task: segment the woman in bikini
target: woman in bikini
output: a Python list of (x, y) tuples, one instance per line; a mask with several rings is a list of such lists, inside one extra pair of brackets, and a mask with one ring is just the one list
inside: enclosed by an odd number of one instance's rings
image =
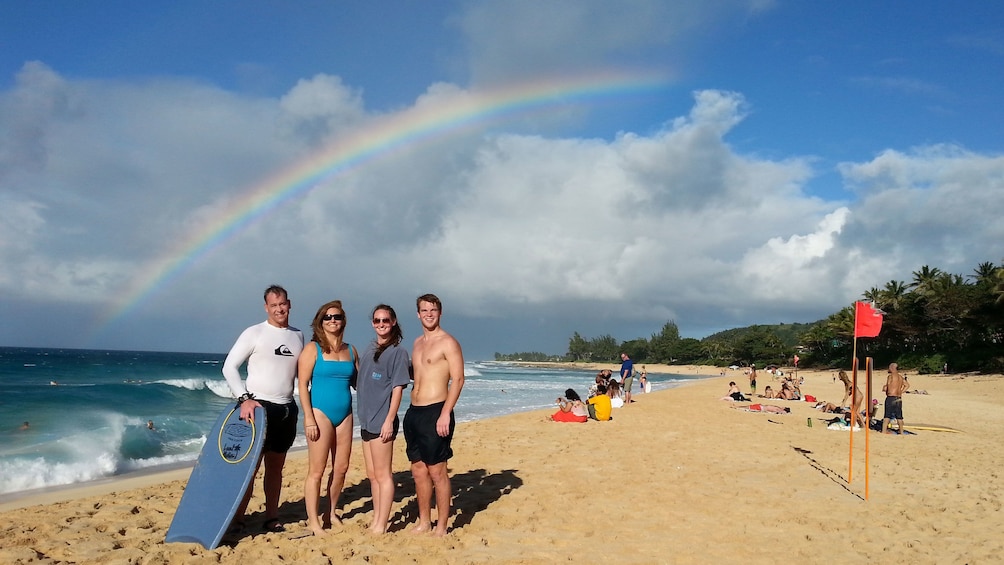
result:
[[(353, 386), (358, 367), (358, 354), (352, 346), (342, 341), (346, 323), (346, 317), (340, 300), (325, 303), (319, 308), (312, 321), (313, 336), (298, 358), (298, 374), (300, 398), (304, 414), (304, 428), (308, 450), (308, 469), (304, 490), (308, 526), (316, 536), (326, 535), (324, 529), (331, 526), (333, 520), (342, 523), (335, 513), (348, 468), (351, 449), (353, 424), (350, 386)], [(320, 484), (330, 455), (332, 462), (332, 470), (327, 483), (328, 507), (319, 518)]]

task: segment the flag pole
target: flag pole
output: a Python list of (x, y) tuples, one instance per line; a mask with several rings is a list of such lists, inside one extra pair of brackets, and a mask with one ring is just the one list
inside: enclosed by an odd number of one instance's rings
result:
[(849, 445), (848, 483), (852, 483), (853, 444), (853, 428), (856, 421), (854, 413), (855, 398), (857, 393), (857, 376), (858, 364), (856, 356), (852, 361), (852, 385), (850, 409), (850, 418), (848, 419), (850, 436)]
[(869, 497), (869, 476), (870, 472), (869, 461), (870, 432), (871, 416), (871, 399), (873, 366), (873, 359), (870, 357), (866, 357), (866, 386), (865, 411), (866, 415), (865, 442), (865, 500), (867, 501)]
[(853, 427), (856, 421), (854, 413), (855, 398), (857, 391), (857, 375), (858, 369), (857, 346), (857, 329), (858, 325), (857, 314), (857, 303), (855, 302), (853, 306), (854, 314), (854, 325), (852, 355), (852, 377), (851, 379), (852, 389), (850, 397), (850, 418), (848, 419), (850, 436), (849, 447), (848, 483), (852, 482), (853, 444)]

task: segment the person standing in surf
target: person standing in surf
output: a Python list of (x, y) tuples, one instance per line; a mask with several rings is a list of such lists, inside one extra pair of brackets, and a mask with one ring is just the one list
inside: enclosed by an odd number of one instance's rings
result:
[[(267, 320), (243, 330), (225, 359), (222, 372), (233, 394), (239, 399), (241, 420), (251, 420), (255, 409), (261, 405), (266, 414), (266, 431), (262, 456), (257, 465), (264, 461), (265, 522), (263, 526), (266, 531), (284, 531), (278, 513), (282, 482), (282, 474), (287, 452), (295, 439), (298, 409), (293, 397), (293, 388), (297, 375), (297, 360), (303, 348), (303, 333), (288, 324), (291, 305), (286, 289), (274, 284), (264, 292)], [(242, 531), (244, 526), (244, 516), (253, 491), (253, 481), (249, 486), (236, 512), (232, 529)], [(241, 380), (240, 367), (247, 362), (247, 381)]]
[(381, 303), (372, 310), (372, 324), (376, 336), (360, 358), (360, 368), (357, 389), (357, 406), (366, 472), (370, 482), (374, 511), (369, 530), (375, 535), (387, 532), (395, 491), (392, 467), (394, 445), (400, 426), (398, 414), (404, 391), (411, 381), (411, 362), (407, 350), (399, 346), (404, 337), (393, 308)]
[[(299, 385), (300, 401), (304, 411), (304, 428), (308, 450), (308, 468), (304, 489), (308, 526), (315, 535), (323, 536), (335, 520), (341, 524), (336, 511), (348, 468), (351, 452), (353, 425), (351, 388), (355, 383), (358, 366), (358, 354), (351, 345), (342, 341), (347, 322), (341, 301), (335, 300), (322, 305), (315, 314), (311, 325), (312, 331), (311, 344), (305, 347), (299, 358)], [(321, 481), (330, 456), (332, 467), (327, 483), (328, 506), (322, 517), (318, 515)]]
[[(423, 328), (423, 335), (416, 339), (413, 346), (414, 385), (411, 394), (411, 404), (406, 413), (403, 426), (407, 447), (406, 451), (415, 483), (419, 522), (412, 532), (417, 533), (431, 532), (440, 537), (446, 534), (451, 508), (451, 485), (446, 463), (453, 455), (451, 444), (455, 427), (454, 407), (458, 401), (464, 382), (464, 367), (463, 354), (458, 341), (440, 327), (442, 303), (434, 294), (425, 294), (417, 299), (418, 316)], [(438, 518), (434, 530), (431, 521), (431, 503), (435, 492)]]

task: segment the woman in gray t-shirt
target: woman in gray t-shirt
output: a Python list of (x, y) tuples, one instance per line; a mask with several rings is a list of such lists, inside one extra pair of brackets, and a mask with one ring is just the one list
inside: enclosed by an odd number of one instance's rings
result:
[(392, 471), (393, 445), (399, 429), (398, 411), (404, 391), (411, 379), (411, 364), (407, 349), (400, 347), (403, 336), (394, 309), (388, 305), (380, 304), (373, 309), (372, 322), (376, 337), (360, 357), (357, 387), (357, 411), (359, 419), (367, 475), (371, 485), (374, 513), (370, 528), (372, 533), (384, 534), (388, 528), (395, 487)]

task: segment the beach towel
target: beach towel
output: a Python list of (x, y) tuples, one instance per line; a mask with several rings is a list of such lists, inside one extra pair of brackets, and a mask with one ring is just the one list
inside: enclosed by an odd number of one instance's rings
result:
[(578, 416), (570, 412), (563, 412), (559, 409), (556, 413), (551, 416), (551, 419), (556, 422), (583, 423), (588, 420), (588, 416)]

